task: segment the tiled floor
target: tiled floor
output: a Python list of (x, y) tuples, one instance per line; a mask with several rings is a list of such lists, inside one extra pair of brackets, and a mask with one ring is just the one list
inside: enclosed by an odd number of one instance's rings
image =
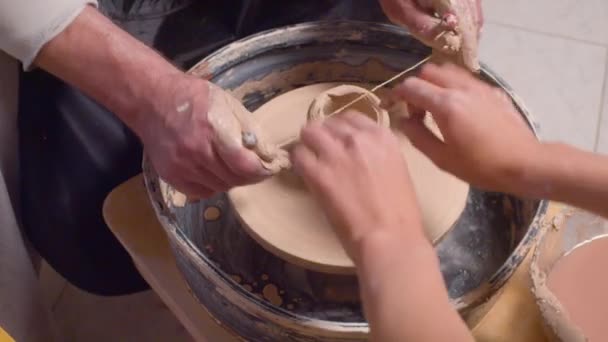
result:
[[(529, 107), (541, 128), (543, 138), (571, 143), (583, 148), (608, 154), (608, 89), (606, 85), (608, 72), (608, 0), (587, 0), (583, 6), (576, 0), (484, 0), (484, 9), (486, 21), (481, 50), (482, 60), (506, 80)], [(42, 278), (48, 303), (54, 310), (57, 322), (69, 341), (188, 341), (188, 336), (157, 296), (150, 292), (136, 295), (109, 299), (89, 295), (69, 286), (45, 265)]]
[[(602, 120), (605, 101), (604, 97), (608, 63), (608, 11), (608, 2), (601, 0), (593, 1), (596, 5), (592, 10), (590, 5), (580, 6), (573, 0), (552, 0), (522, 1), (484, 0), (484, 9), (487, 22), (482, 40), (481, 53), (482, 60), (504, 78), (527, 105), (541, 127), (541, 134), (544, 139), (564, 141), (589, 150), (608, 151), (608, 123), (599, 124)], [(599, 127), (605, 127), (603, 133)]]
[(192, 338), (171, 312), (154, 292), (150, 291), (133, 295), (118, 297), (102, 297), (89, 294), (70, 285), (44, 262), (41, 271), (41, 281), (43, 285), (43, 293), (54, 314), (55, 322), (65, 341), (72, 341), (103, 342), (110, 341), (191, 342)]

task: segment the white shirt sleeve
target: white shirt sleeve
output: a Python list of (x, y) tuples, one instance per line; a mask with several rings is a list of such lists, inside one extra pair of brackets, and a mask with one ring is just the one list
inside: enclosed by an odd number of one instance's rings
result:
[(15, 58), (22, 62), (24, 69), (29, 69), (40, 50), (45, 44), (64, 30), (80, 13), (88, 5), (98, 6), (97, 0), (0, 0), (0, 49)]

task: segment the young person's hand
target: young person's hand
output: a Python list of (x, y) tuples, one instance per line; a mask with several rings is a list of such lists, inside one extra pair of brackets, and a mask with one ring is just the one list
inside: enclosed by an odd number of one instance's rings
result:
[(505, 93), (475, 78), (472, 74), (461, 68), (451, 64), (438, 65), (426, 64), (417, 77), (410, 77), (392, 91), (393, 98), (401, 99), (417, 109), (431, 112), (443, 136), (444, 142), (431, 133), (417, 117), (403, 120), (400, 126), (416, 148), (425, 154), (440, 168), (476, 186), (487, 190), (502, 191), (510, 191), (522, 185), (525, 178), (527, 169), (539, 154), (541, 145), (516, 110)]
[(353, 112), (347, 112), (320, 123), (313, 123), (303, 129), (300, 143), (293, 149), (292, 158), (294, 166), (309, 188), (325, 209), (329, 219), (335, 228), (349, 255), (357, 262), (359, 254), (359, 243), (375, 232), (387, 232), (393, 236), (405, 237), (412, 241), (425, 241), (419, 209), (413, 187), (410, 180), (407, 165), (396, 137), (387, 129), (379, 126), (366, 116)]
[[(471, 335), (451, 304), (440, 272), (439, 261), (433, 247), (424, 234), (419, 210), (413, 186), (409, 178), (407, 165), (397, 140), (391, 131), (379, 126), (367, 117), (355, 112), (348, 112), (319, 123), (312, 123), (302, 131), (301, 141), (292, 152), (293, 165), (324, 209), (327, 216), (337, 232), (344, 246), (356, 265), (365, 315), (370, 325), (370, 340), (375, 341), (472, 341)], [(435, 327), (437, 320), (442, 322), (441, 330)]]

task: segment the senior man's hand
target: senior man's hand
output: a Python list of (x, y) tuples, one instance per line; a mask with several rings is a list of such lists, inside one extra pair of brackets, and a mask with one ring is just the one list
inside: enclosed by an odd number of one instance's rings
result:
[[(206, 198), (216, 193), (227, 191), (232, 187), (257, 182), (270, 175), (254, 152), (243, 147), (239, 140), (232, 142), (224, 138), (211, 119), (210, 104), (213, 100), (210, 96), (218, 96), (218, 92), (223, 91), (205, 80), (182, 74), (177, 74), (164, 79), (150, 111), (143, 113), (133, 127), (142, 140), (147, 153), (160, 176), (191, 199)], [(222, 118), (215, 118), (229, 124), (237, 119), (230, 117), (230, 110), (225, 110)], [(214, 91), (210, 91), (210, 87), (214, 87)]]
[(216, 130), (217, 126), (235, 128), (234, 117), (215, 117), (215, 125), (210, 122), (208, 114), (214, 94), (222, 91), (205, 80), (186, 75), (155, 52), (120, 29), (95, 9), (88, 6), (65, 30), (44, 46), (36, 59), (35, 64), (74, 85), (113, 112), (139, 136), (149, 157), (161, 177), (191, 199), (207, 198), (215, 193), (225, 191), (234, 186), (256, 182), (268, 174), (260, 160), (254, 152), (238, 144), (230, 144)]
[[(441, 15), (439, 13), (445, 11), (442, 9), (451, 7), (449, 0), (379, 0), (388, 18), (393, 22), (408, 28), (412, 34), (420, 38), (425, 42), (431, 42), (436, 40), (438, 34), (446, 29), (454, 29), (458, 19), (453, 12), (449, 10)], [(477, 34), (480, 34), (483, 23), (483, 16), (481, 0), (453, 0), (471, 11), (474, 15), (476, 26), (478, 27)]]

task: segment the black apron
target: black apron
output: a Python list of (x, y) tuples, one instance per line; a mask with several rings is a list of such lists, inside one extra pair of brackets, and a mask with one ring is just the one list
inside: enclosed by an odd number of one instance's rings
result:
[[(43, 71), (21, 73), (19, 107), (20, 150), (23, 222), (26, 235), (43, 258), (59, 273), (74, 285), (84, 290), (101, 295), (121, 295), (147, 289), (147, 285), (133, 266), (131, 259), (107, 227), (102, 217), (102, 203), (109, 192), (118, 185), (141, 172), (142, 147), (135, 135), (109, 111), (74, 88)], [(152, 46), (185, 71), (209, 53), (235, 40), (259, 31), (281, 26), (314, 20), (349, 19), (368, 21), (386, 21), (377, 0), (212, 0), (99, 0), (100, 10), (117, 24), (147, 45)]]

